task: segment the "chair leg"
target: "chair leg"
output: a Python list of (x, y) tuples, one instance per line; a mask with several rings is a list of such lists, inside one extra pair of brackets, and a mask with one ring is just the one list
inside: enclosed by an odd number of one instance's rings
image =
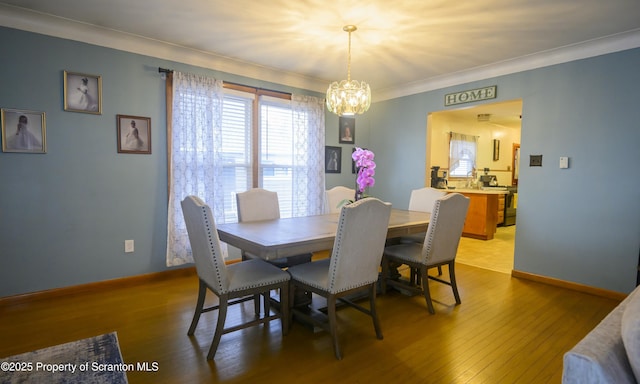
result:
[(453, 292), (456, 302), (457, 305), (461, 304), (461, 301), (458, 290), (455, 275), (455, 271), (454, 266), (455, 262), (453, 259), (448, 265), (449, 273), (450, 277), (450, 281)]
[(328, 312), (329, 328), (331, 336), (333, 340), (334, 350), (336, 359), (341, 360), (342, 356), (338, 342), (337, 326), (336, 309), (336, 296), (330, 294), (327, 298), (327, 306)]
[(422, 283), (422, 279), (419, 268), (415, 268), (411, 267), (410, 266), (412, 274), (415, 276), (415, 284), (416, 286), (420, 286)]
[(220, 302), (219, 305), (218, 318), (214, 335), (207, 357), (208, 360), (213, 360), (222, 336), (224, 329), (228, 306), (228, 295), (223, 295), (219, 297)]
[(387, 257), (383, 256), (381, 264), (381, 275), (380, 280), (381, 294), (386, 294), (387, 284), (387, 280), (389, 277), (389, 261)]
[(199, 279), (199, 284), (198, 297), (196, 306), (193, 318), (187, 334), (191, 336), (193, 335), (197, 326), (198, 322), (203, 309), (206, 296), (206, 292), (207, 288), (203, 281)]
[[(289, 309), (288, 316), (288, 324), (289, 328), (292, 326), (293, 322), (293, 318), (294, 312), (292, 309), (293, 305), (294, 307), (295, 292), (295, 288), (296, 288), (292, 281), (290, 281), (290, 284), (288, 288), (288, 304), (289, 306), (288, 311)], [(281, 301), (284, 300), (282, 299), (283, 295), (283, 294), (281, 294)]]
[(427, 275), (428, 271), (427, 267), (425, 266), (421, 266), (420, 269), (420, 273), (422, 281), (422, 287), (423, 293), (425, 298), (429, 313), (431, 314), (435, 314), (435, 312), (430, 295), (429, 284), (429, 280)]
[(261, 317), (260, 316), (260, 294), (255, 294), (254, 297), (254, 316), (257, 318)]
[(376, 308), (376, 288), (375, 283), (371, 285), (369, 294), (370, 302), (370, 311), (373, 323), (377, 338), (381, 340), (383, 339), (383, 335), (380, 326)]
[(282, 285), (280, 292), (280, 314), (282, 330), (283, 335), (287, 335), (290, 327), (289, 322), (290, 318), (289, 311), (290, 313), (289, 294), (290, 287), (288, 281)]
[[(260, 316), (260, 295), (255, 293), (254, 298), (254, 316), (257, 318), (261, 317)], [(242, 252), (241, 253), (241, 261), (245, 261), (250, 259), (244, 251)], [(265, 316), (268, 316), (268, 312), (266, 312)]]
[(442, 267), (440, 266), (437, 267), (438, 271), (438, 276), (441, 276), (442, 274)]
[(271, 311), (271, 304), (270, 300), (271, 298), (270, 291), (267, 291), (267, 292), (263, 294), (264, 317), (268, 317), (270, 315)]

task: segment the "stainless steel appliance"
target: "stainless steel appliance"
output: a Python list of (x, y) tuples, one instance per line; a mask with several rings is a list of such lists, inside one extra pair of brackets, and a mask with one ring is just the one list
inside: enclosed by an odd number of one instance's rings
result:
[(442, 176), (439, 175), (439, 171), (440, 167), (438, 166), (434, 166), (432, 167), (431, 168), (431, 185), (429, 185), (433, 188), (442, 189), (447, 189), (448, 185), (447, 176), (447, 172), (445, 171), (442, 172)]

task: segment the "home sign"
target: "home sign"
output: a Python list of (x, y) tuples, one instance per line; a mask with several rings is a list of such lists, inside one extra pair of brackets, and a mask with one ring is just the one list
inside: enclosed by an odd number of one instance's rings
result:
[(487, 87), (464, 91), (445, 95), (445, 106), (460, 104), (490, 99), (496, 98), (497, 94), (497, 85)]

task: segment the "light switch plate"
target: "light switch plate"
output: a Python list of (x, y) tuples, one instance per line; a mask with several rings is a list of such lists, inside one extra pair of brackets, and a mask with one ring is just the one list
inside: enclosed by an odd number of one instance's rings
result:
[(565, 169), (569, 168), (569, 158), (567, 157), (560, 157), (559, 164), (559, 168), (561, 169)]
[(125, 253), (129, 253), (134, 252), (134, 240), (125, 240)]

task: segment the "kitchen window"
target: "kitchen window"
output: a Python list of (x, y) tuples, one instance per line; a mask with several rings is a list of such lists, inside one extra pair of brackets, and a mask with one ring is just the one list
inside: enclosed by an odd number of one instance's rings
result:
[(478, 136), (468, 135), (452, 132), (450, 134), (449, 174), (449, 177), (457, 177), (462, 178), (471, 177), (476, 166), (476, 162), (478, 142)]

